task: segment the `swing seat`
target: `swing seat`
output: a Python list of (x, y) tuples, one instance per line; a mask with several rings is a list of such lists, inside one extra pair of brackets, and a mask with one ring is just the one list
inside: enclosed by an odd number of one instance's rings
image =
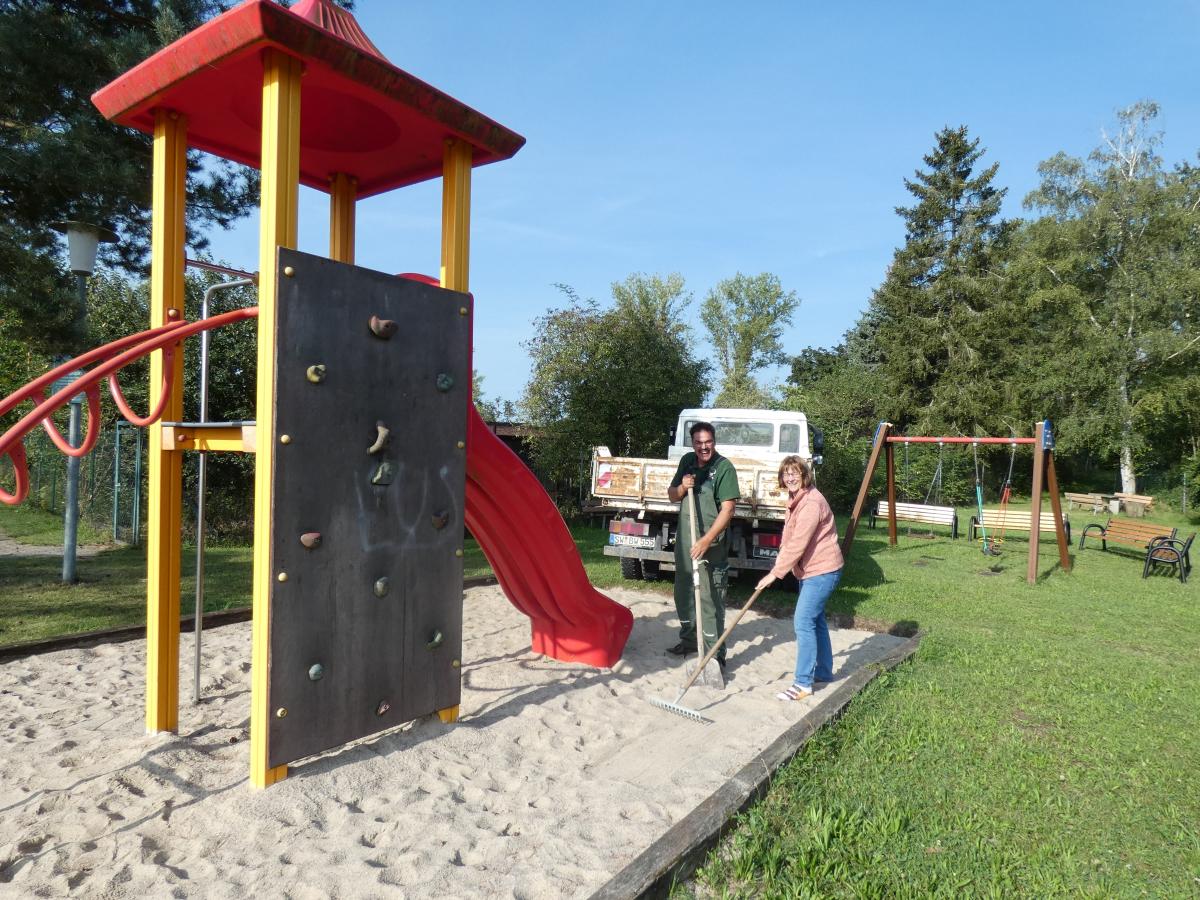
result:
[[(996, 543), (1002, 543), (1002, 538), (992, 536), (993, 529), (998, 532), (1031, 531), (1031, 513), (1027, 511), (990, 509), (982, 509), (982, 522), (979, 516), (973, 515), (970, 520), (969, 533), (970, 540), (974, 541), (982, 538), (981, 531), (986, 531), (989, 539)], [(1040, 513), (1039, 536), (1044, 532), (1053, 537), (1055, 533), (1055, 522), (1053, 512), (1048, 511)], [(1064, 512), (1063, 521), (1065, 535), (1068, 545), (1071, 540), (1071, 531), (1069, 519)]]
[[(957, 510), (953, 507), (937, 506), (917, 503), (896, 502), (895, 507), (896, 521), (908, 521), (951, 527), (951, 538), (958, 538), (958, 521)], [(887, 501), (882, 500), (877, 503), (875, 510), (869, 514), (869, 527), (875, 528), (877, 519), (887, 520), (889, 516), (889, 505)]]

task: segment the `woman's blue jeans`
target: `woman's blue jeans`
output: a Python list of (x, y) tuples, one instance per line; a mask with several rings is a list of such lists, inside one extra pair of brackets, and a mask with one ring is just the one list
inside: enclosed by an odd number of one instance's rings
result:
[(831, 681), (833, 676), (832, 648), (824, 613), (827, 600), (831, 596), (840, 580), (842, 573), (841, 569), (834, 572), (808, 577), (801, 580), (794, 618), (794, 625), (797, 642), (797, 656), (794, 683), (811, 691), (814, 681)]

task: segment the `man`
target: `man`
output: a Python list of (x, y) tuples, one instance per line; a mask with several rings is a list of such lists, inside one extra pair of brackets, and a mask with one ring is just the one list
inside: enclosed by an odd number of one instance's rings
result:
[[(695, 422), (690, 429), (693, 451), (682, 458), (668, 490), (668, 499), (681, 505), (675, 548), (676, 573), (674, 587), (674, 598), (680, 625), (680, 641), (667, 652), (682, 656), (697, 653), (694, 591), (692, 565), (700, 565), (701, 621), (706, 653), (724, 630), (724, 605), (728, 583), (728, 559), (729, 539), (727, 527), (732, 518), (736, 501), (740, 495), (737, 473), (732, 463), (716, 451), (714, 426), (707, 422)], [(693, 547), (691, 536), (692, 503), (687, 496), (689, 490), (694, 488), (695, 495), (697, 539)], [(716, 655), (721, 667), (725, 667), (725, 646)]]

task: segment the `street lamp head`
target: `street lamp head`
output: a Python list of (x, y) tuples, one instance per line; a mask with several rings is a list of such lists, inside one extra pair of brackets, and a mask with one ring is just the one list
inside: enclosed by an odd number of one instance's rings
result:
[(109, 243), (116, 242), (118, 238), (117, 234), (107, 227), (76, 221), (61, 221), (50, 224), (54, 230), (67, 236), (71, 270), (75, 273), (90, 277), (93, 273), (99, 243)]

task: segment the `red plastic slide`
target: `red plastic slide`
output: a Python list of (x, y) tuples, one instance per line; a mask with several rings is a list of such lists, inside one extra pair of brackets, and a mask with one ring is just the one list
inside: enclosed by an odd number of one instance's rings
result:
[(532, 651), (563, 661), (610, 668), (620, 659), (633, 624), (630, 610), (592, 588), (572, 537), (550, 497), (526, 465), (489, 429), (472, 404), (469, 410), (465, 522), (482, 549), (509, 601), (532, 620)]

